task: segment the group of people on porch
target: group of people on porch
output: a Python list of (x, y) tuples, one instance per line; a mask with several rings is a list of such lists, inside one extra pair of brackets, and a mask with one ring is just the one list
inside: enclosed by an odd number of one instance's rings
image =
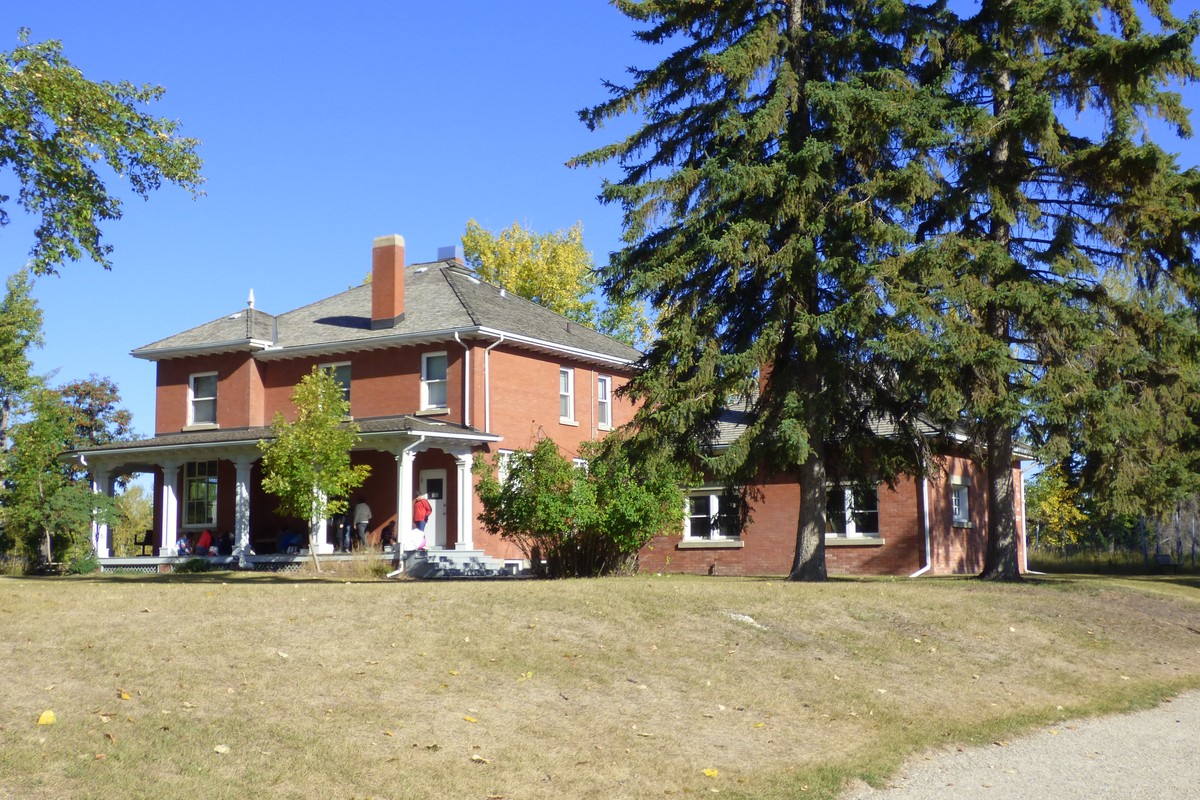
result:
[[(371, 510), (363, 498), (358, 497), (348, 513), (335, 515), (329, 520), (329, 532), (336, 551), (346, 553), (370, 548), (369, 528), (372, 515)], [(400, 542), (396, 542), (396, 522), (389, 522), (381, 532), (379, 547), (385, 549), (399, 545), (404, 552), (426, 549), (424, 533), (433, 510), (427, 494), (421, 493), (414, 499), (411, 530), (404, 533)], [(233, 534), (225, 533), (217, 540), (209, 529), (205, 529), (198, 534), (186, 533), (179, 538), (178, 556), (204, 556), (231, 555), (234, 548)], [(280, 533), (276, 546), (279, 553), (297, 553), (304, 545), (304, 537), (296, 530), (287, 528)]]

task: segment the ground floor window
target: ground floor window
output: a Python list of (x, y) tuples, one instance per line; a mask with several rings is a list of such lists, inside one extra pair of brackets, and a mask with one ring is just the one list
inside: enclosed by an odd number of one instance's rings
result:
[(186, 464), (184, 486), (184, 526), (214, 526), (216, 521), (217, 491), (217, 461), (190, 462)]
[(739, 498), (736, 492), (722, 488), (710, 488), (693, 489), (688, 496), (688, 511), (685, 523), (684, 539), (740, 539), (741, 529), (739, 507)]
[(850, 537), (877, 537), (879, 533), (878, 495), (876, 489), (853, 485), (839, 485), (828, 488), (826, 516), (826, 535)]

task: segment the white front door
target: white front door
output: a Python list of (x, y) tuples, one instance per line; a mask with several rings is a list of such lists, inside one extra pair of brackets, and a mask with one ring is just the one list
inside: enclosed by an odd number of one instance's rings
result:
[(420, 470), (419, 479), (420, 492), (425, 493), (432, 508), (432, 512), (429, 518), (425, 531), (425, 540), (429, 548), (445, 548), (447, 543), (446, 532), (446, 522), (447, 506), (446, 497), (447, 471), (443, 469)]

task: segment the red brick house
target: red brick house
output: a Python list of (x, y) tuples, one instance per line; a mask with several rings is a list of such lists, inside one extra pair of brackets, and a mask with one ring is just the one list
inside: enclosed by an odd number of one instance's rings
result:
[[(454, 247), (442, 250), (437, 261), (406, 265), (404, 239), (389, 235), (374, 240), (371, 282), (277, 316), (250, 306), (134, 350), (133, 355), (157, 364), (155, 436), (78, 451), (72, 455), (85, 461), (97, 491), (112, 491), (114, 476), (132, 473), (154, 474), (154, 554), (174, 558), (180, 538), (207, 529), (233, 535), (233, 556), (244, 562), (277, 552), (284, 529), (305, 530), (305, 523), (276, 515), (274, 498), (262, 491), (259, 441), (270, 436), (269, 423), (276, 412), (292, 415), (291, 391), (315, 365), (331, 370), (344, 386), (362, 437), (351, 458), (372, 468), (359, 493), (372, 510), (370, 537), (377, 542), (389, 524), (404, 534), (410, 526), (412, 499), (423, 490), (434, 505), (425, 540), (431, 550), (519, 563), (522, 555), (512, 545), (488, 534), (479, 522), (471, 465), (475, 454), (527, 448), (548, 436), (566, 453), (632, 419), (633, 407), (615, 391), (632, 376), (638, 351), (483, 281), (464, 266)], [(831, 488), (826, 561), (831, 573), (894, 574), (973, 572), (982, 567), (986, 505), (977, 465), (960, 456), (946, 456), (944, 477), (938, 481), (901, 480), (894, 488)], [(779, 479), (763, 486), (743, 530), (722, 486), (693, 488), (681, 532), (655, 539), (642, 553), (643, 570), (748, 575), (787, 574), (793, 557), (798, 490), (794, 481)], [(112, 558), (107, 529), (96, 526), (95, 547), (105, 566), (122, 567)], [(336, 545), (322, 529), (315, 544), (317, 553), (331, 553)], [(723, 426), (721, 436), (735, 435), (736, 422)]]
[[(425, 534), (429, 548), (484, 554), (500, 559), (520, 559), (514, 547), (487, 534), (477, 520), (471, 466), (475, 453), (530, 446), (540, 437), (551, 437), (566, 453), (632, 418), (632, 407), (615, 392), (630, 377), (638, 351), (481, 280), (463, 265), (455, 248), (445, 248), (435, 262), (406, 265), (403, 237), (387, 235), (374, 240), (371, 282), (278, 316), (249, 307), (134, 350), (133, 355), (157, 363), (155, 436), (81, 451), (98, 491), (111, 491), (114, 476), (138, 472), (154, 474), (154, 553), (173, 557), (180, 537), (206, 529), (232, 533), (236, 557), (275, 552), (283, 528), (297, 528), (297, 521), (276, 516), (274, 498), (262, 492), (258, 442), (267, 436), (274, 413), (293, 414), (290, 397), (295, 384), (316, 365), (332, 370), (344, 386), (362, 438), (351, 459), (371, 466), (371, 474), (359, 493), (371, 508), (370, 536), (375, 542), (389, 523), (407, 532), (414, 496), (426, 491), (434, 508)], [(107, 530), (95, 531), (97, 551), (103, 560), (111, 554)], [(317, 553), (334, 551), (334, 544), (324, 532), (316, 544)]]
[[(982, 571), (986, 549), (987, 512), (985, 475), (980, 465), (964, 454), (964, 448), (951, 436), (946, 436), (937, 478), (920, 479), (902, 476), (890, 488), (885, 482), (868, 485), (846, 483), (830, 487), (826, 512), (826, 567), (831, 574), (876, 575), (968, 574)], [(684, 529), (678, 534), (657, 537), (644, 549), (639, 563), (643, 570), (723, 575), (788, 575), (795, 551), (799, 485), (794, 478), (782, 476), (765, 481), (750, 492), (749, 511), (743, 524), (736, 495), (719, 483), (690, 489)], [(1019, 536), (1018, 562), (1025, 567), (1024, 494), (1020, 461), (1013, 463)], [(717, 449), (732, 443), (744, 423), (743, 412), (729, 410), (718, 426)], [(939, 433), (931, 428), (924, 433), (933, 437)]]

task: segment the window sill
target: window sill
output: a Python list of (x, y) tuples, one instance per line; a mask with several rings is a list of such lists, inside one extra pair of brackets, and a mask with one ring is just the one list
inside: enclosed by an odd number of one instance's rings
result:
[(826, 534), (825, 545), (827, 547), (864, 546), (876, 547), (885, 545), (885, 541), (882, 537), (876, 536), (839, 536), (835, 534)]
[(970, 529), (975, 527), (973, 522), (968, 520), (952, 520), (952, 527), (957, 528)]
[(683, 539), (676, 546), (677, 549), (739, 549), (744, 547), (744, 541), (740, 539)]
[(597, 423), (597, 429), (601, 431), (611, 431), (613, 427), (609, 424), (603, 423)]
[(444, 415), (449, 414), (449, 407), (435, 407), (433, 408), (428, 408), (419, 410), (414, 413), (414, 416), (425, 416)]
[(202, 423), (198, 424), (185, 425), (182, 429), (183, 432), (219, 429), (219, 424), (215, 423)]
[(579, 427), (579, 422), (576, 420), (564, 418), (560, 418), (559, 423), (563, 425), (575, 427)]

